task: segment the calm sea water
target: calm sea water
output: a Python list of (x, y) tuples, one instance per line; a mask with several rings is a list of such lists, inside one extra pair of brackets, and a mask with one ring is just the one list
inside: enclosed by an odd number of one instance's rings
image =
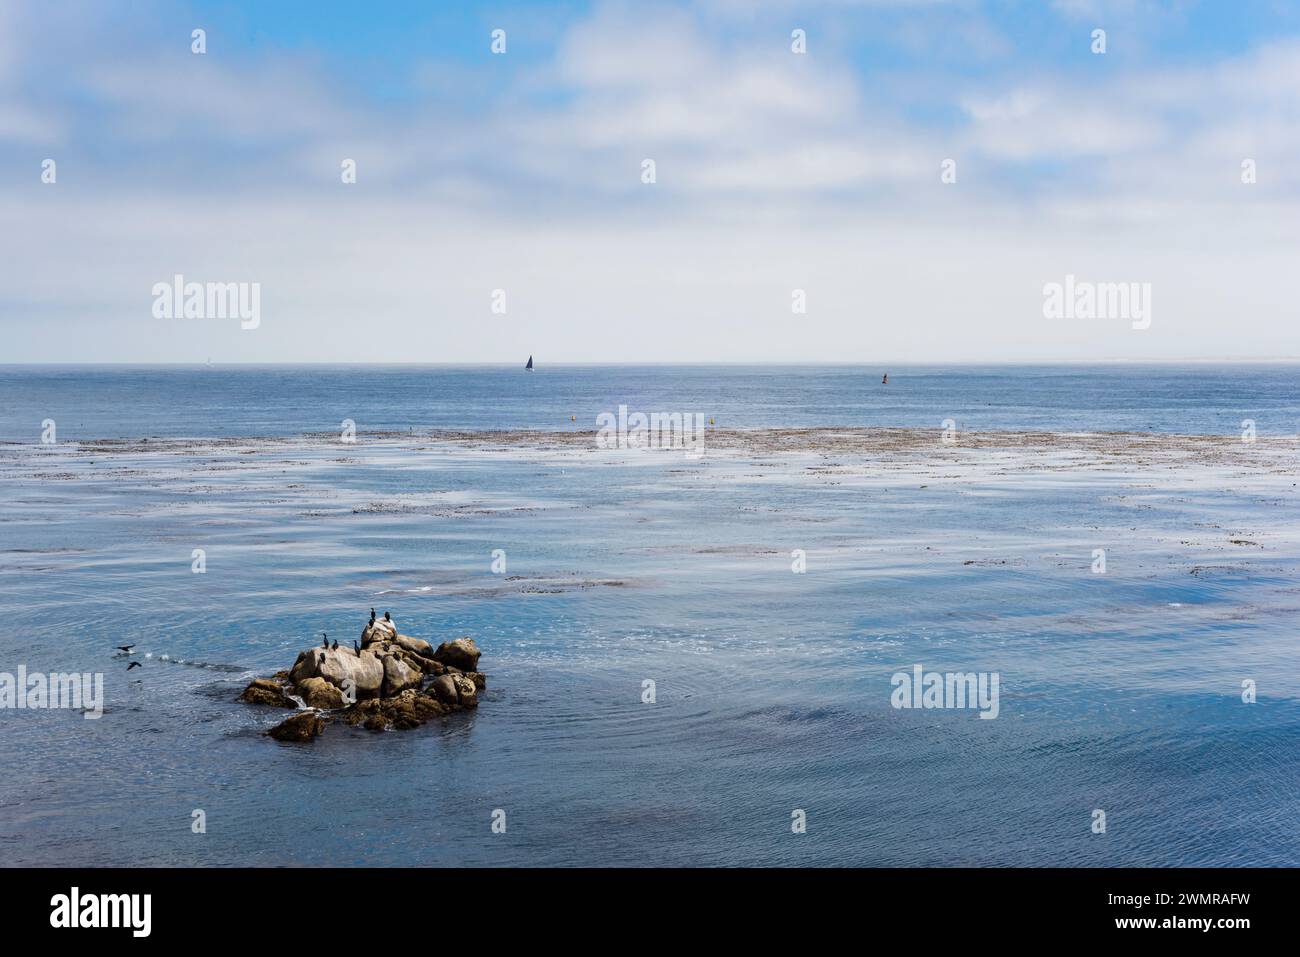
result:
[[(947, 417), (969, 429), (1118, 430), (1237, 434), (1243, 418), (1256, 418), (1260, 430), (1294, 435), (1300, 427), (1299, 367), (1293, 364), (1004, 367), (744, 367), (736, 366), (547, 368), (544, 364), (528, 375), (521, 368), (380, 366), (208, 367), (0, 367), (0, 441), (35, 442), (45, 419), (55, 419), (63, 439), (162, 436), (279, 436), (337, 430), (342, 419), (353, 419), (359, 430), (568, 428), (573, 415), (582, 428), (594, 427), (595, 415), (626, 403), (630, 409), (691, 411), (711, 415), (722, 427), (890, 426), (938, 428)], [(884, 372), (890, 373), (890, 386), (879, 388)]]
[[(1237, 435), (1246, 417), (1265, 435), (1294, 435), (1300, 420), (1300, 370), (1296, 366), (895, 369), (813, 368), (543, 368), (536, 371), (462, 368), (0, 368), (0, 439), (0, 502), (0, 671), (104, 671), (108, 706), (98, 722), (64, 711), (0, 711), (0, 861), (7, 864), (512, 865), (1300, 864), (1300, 680), (1296, 663), (1300, 518), (1294, 472), (1263, 478), (1222, 469), (1141, 472), (992, 468), (975, 453), (958, 465), (879, 468), (844, 455), (652, 455), (518, 449), (494, 452), (366, 433), (426, 429), (592, 428), (596, 413), (617, 408), (703, 412), (722, 426), (897, 425), (936, 428), (947, 417), (968, 429), (1141, 430)], [(233, 702), (250, 676), (282, 669), (322, 631), (349, 642), (374, 606), (392, 611), (403, 631), (435, 641), (476, 635), (490, 683), (480, 709), (414, 731), (381, 735), (335, 726), (311, 746), (279, 745), (259, 733), (283, 714)], [(920, 662), (929, 669), (999, 672), (1002, 713), (993, 721), (969, 711), (900, 711), (889, 707), (890, 675)], [(146, 436), (250, 437), (220, 450), (81, 451), (76, 439)], [(296, 438), (336, 429), (345, 417), (358, 423), (355, 447)], [(128, 674), (112, 646), (135, 642), (145, 666)], [(56, 420), (60, 445), (38, 446), (42, 420)], [(1093, 548), (1108, 549), (1107, 574), (1090, 573)], [(1241, 703), (1241, 680), (1258, 682), (1259, 703)], [(1090, 833), (1093, 809), (1107, 811), (1107, 834)], [(792, 810), (807, 812), (807, 834), (791, 834)], [(207, 573), (191, 573), (192, 549), (205, 549)], [(793, 549), (807, 553), (807, 573), (791, 573)], [(507, 812), (506, 834), (489, 830), (496, 808)], [(490, 570), (495, 549), (508, 556), (504, 576)], [(193, 811), (205, 811), (207, 833), (192, 833)], [(642, 703), (644, 680), (655, 681), (656, 703)]]

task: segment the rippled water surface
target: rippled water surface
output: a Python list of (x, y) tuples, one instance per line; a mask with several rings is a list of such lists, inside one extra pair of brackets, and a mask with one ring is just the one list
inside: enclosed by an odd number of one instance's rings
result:
[[(1237, 368), (892, 370), (886, 397), (874, 369), (491, 370), (0, 370), (0, 502), (0, 671), (104, 671), (108, 706), (98, 722), (67, 711), (0, 711), (0, 860), (7, 864), (1300, 864), (1300, 679), (1296, 661), (1300, 555), (1294, 432), (1300, 419), (1295, 366)], [(277, 744), (260, 734), (283, 714), (233, 701), (249, 677), (283, 668), (322, 631), (349, 643), (373, 607), (391, 610), (403, 631), (433, 641), (474, 634), (490, 684), (479, 709), (407, 732), (371, 733), (334, 724), (311, 746)], [(481, 446), (419, 437), (422, 429), (585, 428), (616, 406), (704, 412), (728, 427), (888, 425), (934, 429), (932, 452), (710, 449), (701, 457), (516, 441)], [(1235, 450), (1246, 417), (1274, 444), (1254, 458), (1092, 456), (940, 445), (939, 422), (951, 416), (967, 428), (1213, 433)], [(1000, 715), (890, 708), (891, 675), (919, 663), (932, 670), (1000, 673)], [(245, 436), (242, 443), (80, 444), (95, 437)], [(334, 430), (344, 417), (358, 422), (356, 445), (302, 434)], [(111, 648), (133, 641), (148, 658), (128, 675)], [(37, 444), (43, 419), (57, 420), (59, 445)], [(1089, 833), (1094, 808), (1107, 811), (1107, 834)], [(494, 808), (507, 810), (507, 834), (490, 833)], [(794, 808), (807, 811), (807, 834), (790, 833)], [(1093, 549), (1107, 549), (1107, 573), (1092, 573)], [(1244, 679), (1258, 683), (1258, 703), (1241, 702)], [(206, 811), (207, 834), (191, 833), (193, 810)], [(193, 549), (206, 551), (206, 574), (191, 573)], [(493, 550), (506, 551), (506, 573), (492, 574)], [(806, 553), (807, 572), (792, 573), (792, 550)], [(642, 703), (644, 680), (655, 681), (656, 702)]]
[[(699, 412), (730, 428), (759, 428), (843, 425), (936, 428), (948, 417), (966, 429), (1118, 430), (1236, 434), (1244, 418), (1255, 418), (1261, 430), (1293, 435), (1300, 426), (1300, 395), (1295, 364), (1095, 365), (865, 368), (852, 366), (812, 367), (690, 366), (550, 367), (540, 360), (535, 372), (491, 367), (341, 367), (337, 366), (149, 367), (0, 367), (0, 441), (36, 442), (43, 419), (55, 419), (64, 438), (164, 436), (278, 436), (337, 429), (347, 417), (361, 430), (561, 428), (574, 417), (580, 427), (592, 428), (596, 415), (627, 403), (630, 410)], [(879, 387), (883, 373), (890, 373), (890, 385)]]

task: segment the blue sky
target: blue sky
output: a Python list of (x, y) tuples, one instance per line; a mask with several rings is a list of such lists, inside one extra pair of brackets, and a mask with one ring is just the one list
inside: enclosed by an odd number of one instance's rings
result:
[[(1033, 2), (957, 3), (917, 2), (864, 3), (724, 3), (695, 5), (702, 31), (715, 31), (722, 43), (739, 32), (750, 36), (765, 30), (784, 39), (786, 24), (797, 22), (840, 53), (847, 55), (862, 74), (905, 67), (987, 70), (1000, 57), (948, 44), (942, 62), (918, 58), (916, 46), (901, 46), (897, 39), (913, 25), (930, 34), (954, 28), (984, 35), (1006, 60), (1087, 68), (1091, 60), (1087, 46), (1061, 25), (1124, 26), (1123, 41), (1109, 51), (1112, 58), (1138, 55), (1167, 64), (1242, 53), (1258, 43), (1297, 29), (1300, 15), (1296, 5), (1265, 0), (1238, 2), (1067, 3)], [(182, 28), (197, 14), (234, 47), (321, 52), (360, 65), (377, 76), (401, 71), (425, 59), (486, 60), (490, 55), (482, 37), (494, 27), (510, 28), (515, 35), (514, 54), (523, 62), (542, 62), (553, 53), (568, 24), (591, 16), (601, 5), (588, 2), (486, 3), (440, 4), (422, 0), (390, 0), (359, 11), (357, 5), (285, 0), (272, 4), (223, 2), (199, 2), (169, 18)]]
[[(0, 290), (1, 361), (516, 361), (520, 352), (559, 361), (922, 361), (1300, 356), (1300, 325), (1290, 280), (1300, 241), (1300, 4), (1089, 0), (1027, 3), (863, 0), (664, 3), (76, 3), (13, 1), (0, 8), (0, 210), (7, 224)], [(217, 320), (165, 320), (152, 315), (151, 286), (179, 273), (194, 281), (261, 283), (262, 320), (254, 331)], [(1065, 277), (1152, 285), (1152, 327), (1137, 332), (1127, 322), (1044, 319), (1042, 286)], [(192, 29), (207, 31), (207, 53), (190, 53)], [(491, 30), (506, 30), (506, 55), (491, 54)], [(807, 31), (807, 54), (790, 51), (794, 28)], [(342, 160), (357, 162), (357, 183), (340, 182)], [(1104, 56), (1089, 49), (1095, 28), (1107, 31)], [(57, 182), (41, 183), (43, 160), (57, 161)], [(1257, 183), (1240, 181), (1245, 159), (1257, 163)], [(957, 182), (940, 182), (943, 161), (956, 162)], [(656, 161), (656, 183), (641, 182), (644, 160)], [(489, 308), (496, 289), (505, 290), (506, 313)], [(791, 311), (794, 290), (804, 291), (807, 312)]]

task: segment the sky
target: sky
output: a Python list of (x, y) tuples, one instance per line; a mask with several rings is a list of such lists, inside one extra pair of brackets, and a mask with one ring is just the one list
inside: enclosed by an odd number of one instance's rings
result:
[[(98, 2), (3, 0), (0, 28), (0, 362), (523, 362), (809, 362), (914, 363), (1300, 357), (1300, 2), (882, 0), (514, 3)], [(179, 274), (185, 282), (258, 284), (257, 321), (169, 314), (157, 291)], [(1048, 315), (1046, 286), (1137, 283), (1147, 315)], [(493, 31), (504, 30), (505, 52), (493, 53)], [(204, 30), (205, 52), (194, 53), (194, 30)]]

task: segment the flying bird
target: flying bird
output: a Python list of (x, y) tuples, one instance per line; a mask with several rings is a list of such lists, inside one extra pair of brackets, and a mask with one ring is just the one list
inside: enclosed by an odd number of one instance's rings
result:
[(129, 664), (127, 669), (129, 673), (132, 668), (142, 667), (140, 662), (133, 661)]
[(117, 646), (117, 650), (119, 650), (125, 653), (128, 653), (136, 646), (133, 644), (125, 646)]

